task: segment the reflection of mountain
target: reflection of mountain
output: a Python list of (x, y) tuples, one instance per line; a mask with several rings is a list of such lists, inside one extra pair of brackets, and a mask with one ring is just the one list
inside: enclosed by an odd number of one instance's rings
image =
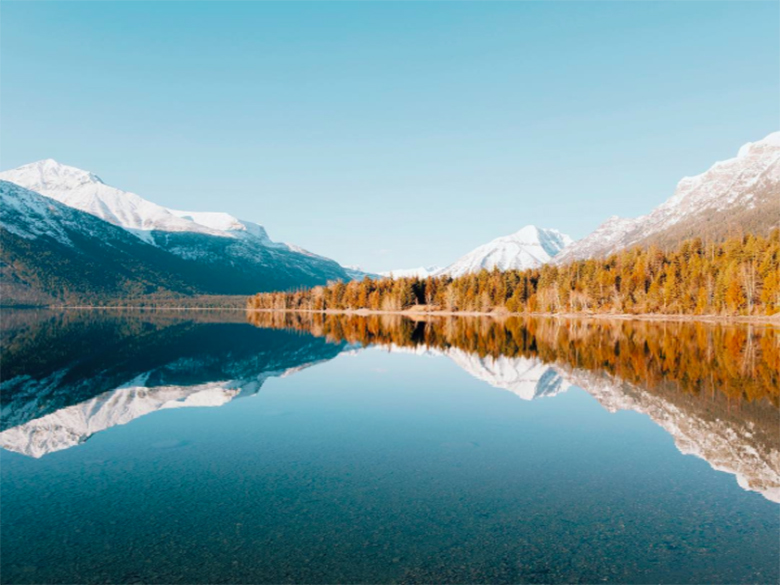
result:
[(777, 330), (681, 324), (669, 325), (541, 320), (440, 319), (414, 322), (397, 317), (296, 316), (291, 314), (252, 314), (257, 328), (240, 323), (239, 314), (187, 313), (187, 317), (162, 313), (9, 313), (3, 321), (4, 377), (1, 388), (3, 425), (0, 442), (4, 448), (36, 457), (79, 444), (97, 432), (161, 409), (222, 405), (239, 396), (256, 393), (268, 377), (287, 375), (356, 347), (378, 345), (395, 352), (447, 357), (475, 378), (527, 400), (558, 395), (573, 385), (584, 389), (611, 412), (630, 410), (646, 414), (672, 436), (680, 452), (706, 459), (713, 468), (736, 475), (739, 485), (780, 503), (780, 417), (778, 411)]
[[(668, 396), (655, 394), (611, 376), (582, 369), (573, 369), (545, 364), (540, 360), (521, 357), (481, 357), (455, 348), (441, 349), (420, 347), (420, 352), (402, 346), (388, 345), (390, 352), (421, 353), (431, 356), (446, 356), (471, 375), (497, 388), (509, 390), (525, 401), (557, 395), (574, 386), (584, 389), (609, 411), (629, 410), (645, 414), (672, 436), (679, 451), (706, 460), (714, 469), (735, 475), (740, 486), (744, 489), (759, 492), (772, 501), (780, 503), (780, 451), (770, 436), (761, 432), (762, 426), (740, 416), (726, 416), (716, 407), (714, 413), (701, 410), (701, 401), (674, 390)], [(780, 421), (774, 417), (775, 425)], [(713, 401), (706, 406), (713, 407)]]
[(111, 427), (125, 424), (137, 418), (162, 409), (198, 406), (220, 406), (232, 400), (241, 390), (232, 388), (227, 382), (189, 387), (175, 387), (147, 388), (140, 386), (122, 388), (102, 394), (88, 401), (61, 409), (0, 433), (0, 445), (6, 449), (37, 458), (49, 453), (71, 447), (83, 442), (92, 435)]
[[(0, 443), (5, 448), (36, 457), (81, 443), (94, 433), (161, 409), (194, 406), (220, 406), (237, 396), (256, 393), (268, 377), (284, 375), (338, 355), (345, 345), (283, 331), (258, 330), (239, 323), (214, 323), (185, 320), (168, 315), (135, 313), (125, 314), (92, 312), (78, 315), (29, 314), (3, 331), (4, 347), (8, 348), (4, 362), (4, 379), (1, 386), (3, 426)], [(204, 314), (196, 317), (207, 321), (212, 315)]]
[(777, 332), (775, 328), (725, 327), (686, 323), (665, 324), (518, 319), (498, 320), (462, 318), (412, 322), (395, 317), (311, 316), (304, 318), (290, 314), (280, 321), (278, 314), (265, 317), (255, 312), (249, 316), (257, 325), (301, 329), (336, 340), (387, 347), (391, 350), (449, 357), (469, 374), (495, 387), (509, 390), (525, 400), (560, 394), (574, 384), (591, 394), (609, 411), (630, 410), (646, 414), (672, 436), (679, 451), (705, 459), (714, 469), (734, 474), (742, 488), (762, 493), (766, 498), (780, 503), (780, 382), (775, 364), (779, 363)]
[(457, 348), (449, 348), (439, 349), (434, 347), (420, 346), (412, 347), (390, 344), (381, 346), (393, 353), (410, 353), (435, 357), (444, 356), (448, 357), (462, 369), (474, 377), (494, 387), (510, 391), (522, 399), (528, 401), (544, 397), (551, 397), (568, 390), (570, 385), (555, 369), (534, 358), (511, 358), (503, 356), (494, 357), (472, 354)]
[(753, 405), (744, 405), (729, 412), (730, 405), (717, 397), (704, 401), (672, 390), (667, 393), (651, 393), (633, 384), (626, 383), (609, 376), (583, 370), (572, 370), (565, 375), (571, 383), (582, 388), (592, 395), (609, 411), (629, 410), (645, 414), (672, 436), (679, 451), (706, 460), (714, 469), (735, 475), (740, 486), (744, 489), (758, 492), (771, 501), (780, 503), (780, 446), (772, 435), (771, 427), (779, 422), (776, 411), (769, 413), (768, 420), (762, 420), (762, 412)]
[(451, 349), (446, 353), (457, 365), (473, 376), (495, 387), (508, 390), (524, 400), (532, 400), (537, 398), (554, 396), (569, 389), (570, 385), (555, 369), (537, 359), (521, 358), (511, 358), (503, 356), (495, 357), (489, 356), (481, 357), (475, 354), (469, 354), (459, 349)]

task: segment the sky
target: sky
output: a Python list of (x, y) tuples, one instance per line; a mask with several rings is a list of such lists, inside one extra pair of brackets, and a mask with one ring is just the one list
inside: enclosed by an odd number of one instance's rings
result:
[(338, 261), (376, 271), (449, 263), (476, 246), (532, 223), (583, 238), (610, 215), (643, 215), (672, 195), (678, 179), (705, 171), (713, 162), (734, 156), (740, 146), (780, 128), (780, 2), (701, 2), (508, 2), (504, 3), (208, 2), (3, 2), (0, 23), (0, 170), (47, 158), (95, 172), (107, 183), (172, 208), (224, 212), (265, 225), (273, 239), (294, 243)]

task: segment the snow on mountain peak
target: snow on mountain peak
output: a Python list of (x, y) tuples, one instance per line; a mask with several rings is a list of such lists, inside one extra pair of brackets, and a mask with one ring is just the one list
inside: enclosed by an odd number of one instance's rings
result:
[(49, 158), (25, 165), (12, 170), (1, 173), (3, 179), (17, 184), (36, 192), (53, 189), (61, 190), (74, 189), (87, 184), (103, 184), (102, 180), (95, 174), (78, 168), (63, 164), (53, 159)]
[(157, 231), (206, 233), (212, 235), (222, 235), (219, 231), (178, 217), (169, 210), (143, 198), (138, 195), (109, 186), (93, 173), (59, 163), (51, 159), (48, 159), (0, 173), (0, 179), (11, 182), (77, 209), (84, 211), (115, 225), (126, 229), (142, 239), (147, 240), (147, 235), (139, 232)]
[(520, 270), (536, 268), (548, 262), (573, 242), (571, 238), (557, 230), (540, 228), (529, 224), (513, 234), (497, 238), (479, 247), (465, 255), (439, 273), (456, 277), (471, 273), (478, 272), (483, 269), (491, 270), (497, 268), (502, 271), (514, 269)]
[(739, 149), (737, 157), (739, 159), (749, 156), (754, 149), (759, 149), (767, 147), (772, 148), (776, 148), (780, 147), (780, 131), (771, 133), (761, 140), (754, 142), (748, 142)]
[(149, 240), (148, 231), (175, 232), (191, 232), (223, 237), (236, 237), (243, 234), (263, 241), (266, 246), (273, 244), (262, 226), (255, 223), (241, 220), (229, 214), (220, 212), (197, 212), (173, 210), (156, 204), (135, 194), (107, 185), (94, 173), (62, 164), (50, 158), (0, 173), (0, 179), (11, 182), (96, 216), (108, 222), (128, 230), (145, 241)]
[[(232, 261), (250, 262), (267, 267), (268, 262), (287, 262), (296, 255), (296, 269), (311, 278), (323, 269), (329, 278), (343, 278), (346, 273), (334, 262), (293, 245), (272, 241), (263, 227), (256, 223), (243, 220), (223, 212), (184, 211), (167, 208), (147, 200), (136, 194), (107, 185), (93, 173), (48, 159), (0, 173), (0, 180), (4, 180), (94, 216), (124, 229), (145, 242), (165, 249), (178, 256), (188, 259), (216, 258), (214, 249), (221, 248)], [(170, 233), (198, 234), (220, 238), (222, 243), (215, 246), (205, 240), (185, 238), (171, 238)], [(272, 256), (268, 256), (268, 248), (276, 250)], [(285, 261), (278, 254), (284, 255)]]
[(243, 232), (248, 235), (261, 240), (267, 245), (274, 245), (267, 233), (264, 227), (256, 223), (243, 220), (224, 212), (198, 212), (167, 209), (173, 214), (181, 218), (212, 229), (220, 232), (224, 232), (233, 235), (237, 235), (236, 232)]

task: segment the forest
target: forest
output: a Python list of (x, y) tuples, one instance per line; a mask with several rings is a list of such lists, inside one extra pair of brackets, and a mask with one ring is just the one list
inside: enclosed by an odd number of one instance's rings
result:
[(576, 261), (562, 266), (547, 264), (538, 269), (501, 271), (483, 271), (453, 279), (449, 277), (365, 279), (346, 283), (339, 281), (323, 286), (287, 292), (261, 293), (248, 299), (248, 309), (258, 310), (338, 311), (351, 310), (390, 311), (420, 310), (457, 312), (549, 313), (556, 314), (583, 313), (689, 315), (773, 315), (780, 312), (780, 229), (774, 229), (766, 236), (748, 235), (717, 242), (705, 242), (700, 238), (686, 240), (672, 250), (663, 250), (654, 246), (624, 250), (606, 258)]

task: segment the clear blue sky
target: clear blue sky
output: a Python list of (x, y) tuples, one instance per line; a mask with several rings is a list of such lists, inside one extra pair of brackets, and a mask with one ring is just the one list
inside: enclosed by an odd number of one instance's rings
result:
[(449, 262), (479, 244), (531, 223), (583, 237), (609, 215), (636, 216), (667, 199), (682, 176), (695, 174), (780, 127), (780, 5), (776, 2), (706, 2), (320, 3), (40, 3), (2, 2), (0, 168), (6, 169), (47, 157), (96, 172), (107, 182), (173, 208), (225, 211), (264, 224), (275, 239), (293, 242), (342, 262), (376, 270)]

